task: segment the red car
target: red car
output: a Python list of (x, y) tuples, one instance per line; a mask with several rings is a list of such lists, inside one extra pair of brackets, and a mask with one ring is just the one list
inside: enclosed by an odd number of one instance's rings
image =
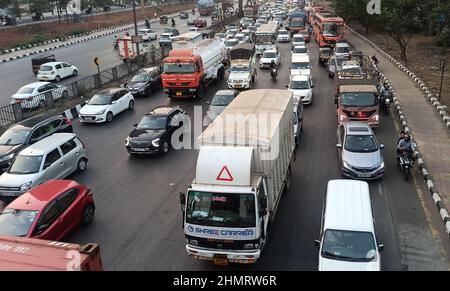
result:
[(306, 30), (302, 30), (304, 31), (300, 31), (299, 34), (302, 34), (306, 43), (309, 43), (310, 41), (310, 35), (308, 31)]
[(33, 188), (16, 199), (7, 206), (0, 215), (0, 235), (18, 236), (50, 240), (60, 240), (76, 228), (79, 224), (89, 224), (93, 221), (95, 208), (92, 192), (87, 186), (81, 185), (74, 181), (68, 180), (51, 180)]
[(194, 26), (200, 28), (207, 27), (207, 21), (203, 19), (196, 19), (194, 22)]

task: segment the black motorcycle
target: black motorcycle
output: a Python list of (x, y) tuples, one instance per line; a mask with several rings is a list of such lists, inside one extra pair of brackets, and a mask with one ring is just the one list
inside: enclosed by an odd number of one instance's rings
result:
[(404, 151), (399, 157), (399, 163), (401, 171), (403, 171), (405, 181), (408, 181), (411, 169), (413, 165), (413, 160), (412, 153), (409, 151)]
[(272, 67), (271, 69), (270, 67), (270, 73), (273, 81), (276, 81), (277, 75), (277, 69), (276, 67)]
[(393, 101), (393, 95), (390, 89), (385, 88), (384, 91), (381, 92), (380, 97), (380, 103), (379, 101), (380, 107), (383, 111), (385, 115), (388, 115), (390, 106)]

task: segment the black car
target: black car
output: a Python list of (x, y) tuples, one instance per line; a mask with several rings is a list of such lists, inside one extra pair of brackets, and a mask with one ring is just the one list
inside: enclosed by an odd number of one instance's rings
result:
[(189, 16), (187, 12), (180, 12), (180, 17), (179, 15), (180, 19), (188, 19)]
[(135, 75), (132, 78), (126, 85), (126, 87), (133, 96), (137, 96), (139, 95), (146, 96), (150, 96), (153, 92), (161, 87), (161, 72), (159, 67), (152, 67), (148, 68), (145, 68), (141, 70)]
[(19, 152), (24, 148), (56, 132), (73, 132), (71, 121), (61, 115), (54, 116), (46, 115), (45, 114), (29, 118), (13, 125), (5, 132), (0, 137), (0, 171), (3, 172), (8, 168), (15, 154)]
[(126, 139), (125, 147), (130, 154), (144, 154), (167, 153), (172, 145), (171, 143), (172, 135), (175, 131), (183, 126), (185, 122), (186, 114), (180, 107), (160, 106), (148, 112), (142, 119), (139, 124), (134, 124), (135, 128)]

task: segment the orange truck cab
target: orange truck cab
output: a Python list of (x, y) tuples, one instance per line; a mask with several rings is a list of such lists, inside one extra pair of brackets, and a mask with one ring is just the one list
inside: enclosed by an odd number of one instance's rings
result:
[(103, 271), (100, 249), (97, 244), (88, 244), (82, 245), (60, 242), (28, 238), (0, 236), (0, 270), (3, 271)]

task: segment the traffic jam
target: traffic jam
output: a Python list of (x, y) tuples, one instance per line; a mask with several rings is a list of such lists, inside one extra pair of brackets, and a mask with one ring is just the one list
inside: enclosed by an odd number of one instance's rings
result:
[[(380, 238), (376, 230), (372, 183), (382, 184), (385, 172), (400, 171), (405, 183), (412, 181), (415, 147), (408, 134), (399, 137), (395, 157), (385, 155), (385, 146), (377, 135), (390, 113), (390, 106), (393, 101), (393, 88), (381, 78), (377, 57), (364, 54), (347, 41), (345, 20), (312, 1), (276, 1), (249, 2), (243, 9), (243, 17), (220, 32), (204, 32), (211, 23), (183, 12), (177, 22), (187, 22), (187, 29), (177, 29), (174, 18), (161, 17), (160, 24), (167, 25), (162, 32), (152, 29), (149, 22), (138, 31), (144, 41), (141, 52), (152, 44), (169, 50), (158, 66), (144, 67), (119, 86), (101, 89), (89, 95), (76, 118), (46, 113), (33, 116), (10, 126), (0, 137), (0, 196), (4, 206), (0, 216), (0, 243), (48, 249), (34, 254), (42, 261), (40, 267), (30, 265), (9, 253), (8, 261), (20, 260), (16, 266), (0, 259), (0, 269), (64, 269), (65, 260), (55, 265), (44, 263), (53, 259), (57, 248), (77, 249), (83, 255), (81, 270), (96, 270), (117, 268), (101, 262), (99, 244), (103, 257), (108, 239), (96, 240), (97, 232), (110, 232), (120, 224), (105, 225), (105, 217), (96, 222), (95, 215), (103, 215), (104, 210), (96, 201), (96, 190), (113, 191), (114, 185), (122, 189), (125, 177), (111, 176), (111, 185), (100, 185), (88, 175), (107, 177), (120, 161), (126, 160), (126, 167), (145, 173), (147, 167), (157, 167), (170, 178), (172, 209), (177, 231), (176, 250), (200, 264), (224, 266), (254, 265), (270, 254), (270, 242), (283, 231), (274, 222), (284, 206), (281, 197), (298, 194), (293, 185), (299, 177), (296, 173), (305, 164), (299, 155), (310, 141), (304, 138), (305, 132), (311, 130), (308, 111), (314, 110), (323, 99), (334, 114), (335, 146), (320, 150), (334, 153), (338, 162), (327, 166), (338, 168), (341, 176), (327, 181), (320, 211), (320, 228), (314, 229), (316, 236), (309, 243), (315, 245), (315, 270), (382, 271), (383, 250), (387, 237)], [(45, 107), (45, 92), (53, 92), (53, 98), (67, 98), (68, 90), (60, 81), (77, 75), (81, 72), (74, 64), (56, 59), (54, 54), (31, 59), (37, 81), (24, 86), (11, 96), (11, 104), (19, 103), (24, 111)], [(124, 62), (131, 61), (139, 52), (130, 34), (114, 37), (113, 50)], [(225, 11), (215, 12), (205, 0), (201, 12), (221, 21), (225, 12), (230, 16), (236, 14), (233, 4)], [(109, 141), (102, 131), (115, 130), (121, 143)], [(156, 187), (164, 182), (155, 172), (146, 180)], [(189, 166), (191, 176), (176, 175), (177, 169)], [(125, 118), (135, 120), (126, 130), (119, 127)], [(118, 156), (109, 156), (108, 150), (114, 147), (123, 153)], [(163, 166), (170, 159), (181, 159), (168, 169)], [(153, 106), (144, 109), (141, 104), (153, 98)], [(160, 231), (164, 232), (164, 223), (156, 215), (151, 218), (162, 225)], [(101, 143), (93, 143), (95, 134), (103, 138)], [(105, 168), (95, 163), (102, 159), (107, 161)], [(103, 148), (92, 155), (90, 147)], [(325, 84), (334, 88), (324, 93)], [(194, 107), (201, 107), (200, 119)], [(142, 194), (151, 195), (143, 186)], [(131, 227), (140, 227), (142, 220)], [(396, 160), (388, 166), (387, 159)], [(163, 206), (159, 212), (169, 211)], [(134, 201), (134, 208), (141, 207)]]

